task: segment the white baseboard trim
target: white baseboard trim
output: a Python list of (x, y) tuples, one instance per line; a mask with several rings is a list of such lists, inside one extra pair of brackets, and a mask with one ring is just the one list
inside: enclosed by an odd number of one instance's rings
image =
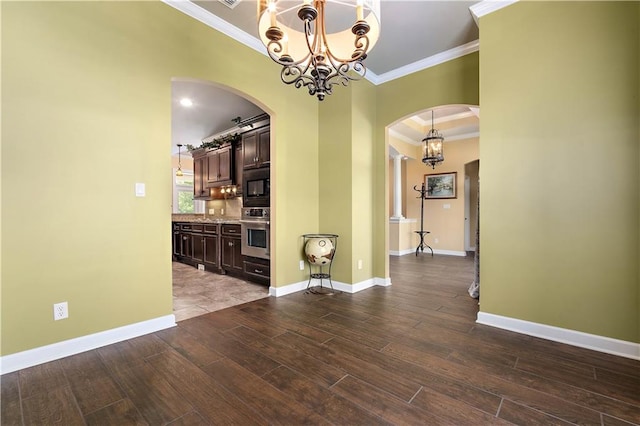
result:
[(21, 352), (0, 357), (0, 374), (8, 373), (37, 365), (80, 353), (161, 330), (175, 326), (175, 315), (172, 314), (92, 334), (55, 343)]
[(611, 354), (631, 359), (640, 360), (640, 344), (586, 333), (527, 321), (483, 312), (478, 312), (477, 323), (491, 326), (515, 332), (588, 349)]
[[(467, 253), (464, 251), (442, 250), (438, 249), (433, 249), (433, 254), (448, 255), (466, 257)], [(395, 251), (389, 251), (389, 255), (396, 256), (402, 256), (410, 254), (415, 254), (416, 250), (414, 249), (405, 249), (407, 250)], [(425, 247), (424, 251), (420, 251), (419, 254), (431, 254), (430, 250)]]
[[(390, 286), (391, 282), (390, 278), (383, 278), (375, 277), (353, 284), (348, 284), (333, 280), (332, 279), (333, 288), (340, 291), (348, 293), (354, 293), (376, 286)], [(304, 281), (283, 286), (277, 287), (270, 286), (268, 295), (278, 297), (305, 290), (307, 289), (308, 281)], [(319, 280), (312, 280), (311, 286), (315, 286), (319, 285)], [(329, 284), (327, 280), (323, 280), (323, 287), (329, 287)]]
[(404, 249), (406, 250), (394, 251), (389, 250), (389, 255), (396, 256), (403, 256), (409, 254), (415, 254), (415, 249)]
[[(457, 256), (466, 257), (467, 253), (464, 251), (443, 250), (442, 250), (438, 249), (433, 249), (434, 254), (446, 255)], [(425, 250), (428, 251), (428, 250), (429, 249)]]

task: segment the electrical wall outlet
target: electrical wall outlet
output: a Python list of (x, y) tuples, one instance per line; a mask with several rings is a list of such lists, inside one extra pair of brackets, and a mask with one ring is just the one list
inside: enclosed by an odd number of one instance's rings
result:
[(305, 261), (301, 260), (299, 262), (299, 268), (300, 270), (304, 270), (304, 262)]
[(211, 215), (215, 215), (215, 208), (212, 208), (208, 210), (210, 216)]
[(439, 239), (437, 238), (435, 238), (434, 241), (436, 244), (439, 243)]
[(362, 260), (358, 260), (357, 263), (357, 267), (360, 271), (363, 267), (363, 262)]
[(198, 270), (204, 271), (205, 269), (205, 265), (203, 264), (198, 264), (197, 267)]
[(60, 302), (62, 303), (57, 303), (53, 305), (54, 320), (59, 320), (63, 319), (68, 318), (68, 303), (66, 302)]

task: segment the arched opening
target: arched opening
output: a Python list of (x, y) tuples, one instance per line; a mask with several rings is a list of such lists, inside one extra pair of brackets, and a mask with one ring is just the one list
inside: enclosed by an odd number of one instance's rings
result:
[[(401, 118), (387, 127), (387, 138), (389, 145), (388, 215), (389, 219), (389, 244), (388, 255), (399, 256), (415, 253), (420, 243), (421, 220), (425, 234), (425, 244), (432, 248), (435, 254), (462, 256), (467, 256), (466, 232), (471, 232), (466, 226), (469, 200), (472, 198), (465, 189), (466, 176), (472, 170), (464, 165), (479, 160), (479, 107), (466, 105), (440, 105)], [(433, 126), (444, 136), (444, 161), (433, 168), (423, 163), (422, 140)], [(441, 176), (454, 182), (455, 186), (450, 193), (436, 194), (427, 194), (426, 199), (422, 200), (420, 191), (434, 176)], [(418, 253), (426, 253), (421, 249)]]
[[(260, 103), (235, 89), (208, 81), (185, 78), (173, 78), (171, 82), (172, 181), (173, 185), (172, 220), (172, 267), (173, 311), (178, 321), (269, 296), (270, 262), (268, 254), (256, 260), (245, 255), (245, 232), (253, 233), (257, 240), (259, 232), (263, 241), (254, 243), (268, 250), (271, 245), (268, 229), (246, 229), (241, 220), (243, 212), (243, 183), (249, 172), (259, 168), (260, 174), (268, 180), (271, 171), (268, 161), (255, 167), (244, 163), (248, 142), (258, 132), (269, 132), (271, 113)], [(269, 200), (257, 204), (261, 209), (270, 210)], [(253, 266), (261, 273), (247, 273), (246, 268)], [(263, 156), (270, 160), (270, 151)]]

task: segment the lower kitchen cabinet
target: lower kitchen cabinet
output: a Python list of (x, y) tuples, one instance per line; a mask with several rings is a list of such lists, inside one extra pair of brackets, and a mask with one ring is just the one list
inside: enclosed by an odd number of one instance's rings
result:
[(260, 283), (269, 284), (270, 276), (270, 261), (265, 259), (255, 258), (246, 256), (243, 261), (244, 265), (244, 272), (249, 280), (254, 281)]
[(203, 244), (204, 248), (203, 261), (206, 267), (208, 266), (214, 268), (218, 267), (218, 235), (205, 235), (203, 238)]
[(221, 243), (221, 267), (226, 271), (232, 273), (243, 273), (243, 259), (241, 247), (240, 225), (230, 224), (221, 224), (221, 235), (220, 239)]
[(193, 262), (202, 263), (204, 259), (204, 236), (201, 234), (191, 234), (192, 258)]
[(269, 284), (270, 269), (268, 260), (242, 256), (241, 226), (234, 223), (200, 223), (174, 222), (172, 226), (173, 234), (173, 256), (174, 260), (197, 267), (203, 267), (207, 271), (237, 276), (261, 284)]

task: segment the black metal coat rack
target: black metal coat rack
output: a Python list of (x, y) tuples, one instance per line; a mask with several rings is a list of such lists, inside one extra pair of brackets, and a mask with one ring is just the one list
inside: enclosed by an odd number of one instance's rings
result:
[(416, 249), (415, 255), (417, 256), (419, 251), (424, 252), (424, 247), (428, 248), (431, 252), (433, 258), (433, 249), (428, 245), (424, 241), (425, 235), (430, 233), (430, 231), (424, 231), (424, 200), (426, 199), (426, 195), (427, 191), (423, 181), (421, 188), (422, 189), (418, 189), (416, 184), (413, 188), (416, 191), (420, 193), (419, 197), (416, 197), (421, 199), (420, 231), (413, 231), (420, 235), (420, 242)]

